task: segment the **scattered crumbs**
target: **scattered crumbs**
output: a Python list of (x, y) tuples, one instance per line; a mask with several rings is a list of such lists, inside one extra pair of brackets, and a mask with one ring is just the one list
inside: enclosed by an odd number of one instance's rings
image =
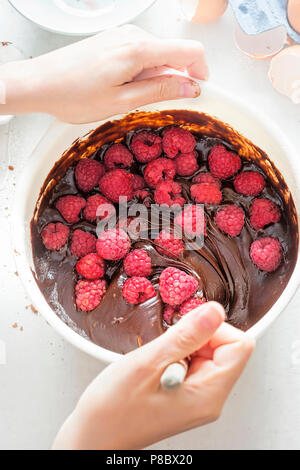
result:
[(13, 273), (17, 276), (19, 276), (19, 275), (18, 271), (16, 271)]
[(8, 168), (10, 171), (14, 171), (15, 168), (13, 167), (15, 166), (9, 165)]
[(12, 326), (12, 328), (16, 329), (18, 327), (18, 323), (15, 322)]
[(21, 254), (15, 249), (14, 248), (14, 253), (18, 255)]
[(38, 314), (38, 311), (31, 303), (30, 306), (29, 306), (34, 314)]
[(22, 333), (23, 331), (23, 327), (21, 325), (20, 330)]
[(9, 44), (10, 43), (6, 41), (2, 41), (4, 42), (1, 42), (2, 46), (8, 46)]

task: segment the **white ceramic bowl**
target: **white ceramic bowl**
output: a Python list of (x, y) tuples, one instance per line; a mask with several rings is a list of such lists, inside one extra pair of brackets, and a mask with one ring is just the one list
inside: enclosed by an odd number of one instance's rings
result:
[[(83, 125), (69, 125), (55, 121), (44, 136), (33, 153), (22, 179), (19, 183), (14, 213), (13, 227), (14, 245), (18, 272), (35, 306), (50, 324), (65, 338), (75, 346), (89, 354), (107, 363), (117, 360), (120, 355), (100, 347), (85, 339), (64, 324), (49, 306), (36, 284), (32, 271), (33, 267), (30, 239), (30, 223), (41, 186), (56, 161), (78, 136), (82, 136), (102, 123)], [(152, 111), (167, 109), (192, 109), (212, 115), (230, 125), (265, 151), (283, 175), (293, 196), (298, 213), (300, 213), (300, 167), (296, 152), (278, 127), (259, 111), (209, 84), (204, 90), (200, 98), (192, 100), (183, 100), (161, 103), (144, 107), (145, 110)], [(249, 330), (257, 339), (286, 307), (297, 289), (300, 279), (300, 257), (298, 257), (295, 269), (283, 293), (266, 315)], [(123, 116), (115, 116), (115, 120)]]

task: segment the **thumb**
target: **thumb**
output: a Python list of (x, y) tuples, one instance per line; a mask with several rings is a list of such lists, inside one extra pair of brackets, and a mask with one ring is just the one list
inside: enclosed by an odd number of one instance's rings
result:
[(216, 302), (208, 302), (185, 315), (173, 326), (165, 333), (158, 338), (143, 347), (144, 353), (148, 354), (148, 360), (160, 367), (164, 367), (169, 364), (185, 358), (206, 344), (212, 337), (216, 331), (224, 321), (225, 317), (224, 308)]
[(164, 75), (129, 83), (121, 86), (119, 99), (124, 105), (124, 111), (127, 111), (150, 103), (187, 97), (188, 98), (194, 98), (200, 95), (201, 91), (198, 83), (186, 77), (175, 75)]

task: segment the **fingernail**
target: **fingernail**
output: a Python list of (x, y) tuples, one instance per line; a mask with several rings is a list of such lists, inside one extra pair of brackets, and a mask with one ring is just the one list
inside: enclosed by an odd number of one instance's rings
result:
[(224, 320), (225, 316), (224, 315), (224, 310), (222, 306), (216, 302), (209, 302), (202, 306), (199, 310), (199, 321), (202, 327), (211, 330), (217, 329), (221, 324)]
[(195, 82), (190, 82), (185, 82), (181, 84), (180, 91), (180, 96), (183, 97), (189, 97), (191, 98), (196, 97), (200, 95), (200, 89), (199, 85)]

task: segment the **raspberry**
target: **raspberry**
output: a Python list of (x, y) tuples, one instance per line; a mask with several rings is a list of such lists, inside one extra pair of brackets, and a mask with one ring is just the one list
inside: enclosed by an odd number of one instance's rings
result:
[(258, 239), (251, 244), (250, 251), (250, 256), (254, 264), (260, 269), (267, 272), (271, 272), (276, 270), (280, 264), (283, 256), (283, 252), (282, 247), (278, 239), (270, 237), (266, 237)]
[(156, 293), (154, 288), (149, 280), (144, 277), (136, 277), (136, 276), (126, 280), (123, 286), (123, 290), (122, 291), (124, 299), (128, 302), (132, 304), (140, 304), (154, 297), (155, 297)]
[(170, 180), (168, 181), (164, 181), (158, 184), (154, 196), (155, 202), (160, 205), (164, 204), (170, 206), (177, 204), (182, 206), (186, 203), (185, 199), (181, 196), (181, 192), (182, 188), (181, 188), (180, 184)]
[(196, 145), (196, 141), (193, 135), (189, 131), (184, 129), (180, 127), (171, 127), (164, 132), (163, 139), (163, 149), (165, 153), (169, 158), (173, 158), (177, 157), (181, 153), (185, 154), (193, 151)]
[(81, 258), (90, 253), (95, 252), (96, 248), (96, 238), (93, 234), (84, 231), (80, 229), (78, 229), (73, 232), (70, 248), (73, 255), (79, 258)]
[(133, 191), (141, 190), (145, 188), (146, 185), (145, 182), (144, 178), (142, 176), (134, 174), (129, 174), (131, 178), (132, 186)]
[(159, 289), (162, 300), (166, 303), (172, 306), (180, 305), (182, 303), (190, 297), (196, 293), (198, 287), (198, 283), (195, 278), (176, 268), (172, 267), (168, 267), (162, 271), (159, 282)]
[(171, 325), (172, 321), (172, 318), (176, 310), (176, 308), (175, 308), (170, 305), (166, 305), (164, 309), (163, 316), (163, 320), (169, 325)]
[(241, 208), (235, 205), (230, 205), (222, 209), (216, 213), (215, 219), (216, 223), (220, 230), (229, 235), (234, 237), (239, 235), (244, 225), (244, 216), (245, 218), (244, 212)]
[(86, 203), (85, 199), (78, 196), (68, 195), (60, 198), (56, 203), (56, 208), (61, 214), (67, 222), (71, 223), (75, 223), (79, 221), (79, 215), (82, 209), (85, 207)]
[(240, 170), (241, 166), (241, 161), (240, 157), (236, 154), (227, 150), (223, 145), (215, 145), (212, 149), (209, 155), (208, 160), (209, 167), (212, 174), (214, 176), (221, 179), (225, 179), (229, 178), (235, 174)]
[(210, 173), (208, 172), (202, 172), (200, 173), (199, 173), (195, 176), (194, 177), (192, 181), (194, 183), (199, 183), (199, 184), (203, 183), (207, 183), (215, 185), (218, 189), (221, 189), (221, 184), (219, 180)]
[(76, 304), (79, 309), (83, 311), (90, 311), (96, 308), (100, 303), (106, 291), (106, 281), (98, 279), (93, 281), (89, 280), (79, 280), (75, 288)]
[(182, 240), (178, 238), (175, 238), (174, 234), (171, 233), (163, 229), (159, 234), (159, 236), (154, 240), (157, 245), (157, 251), (162, 254), (171, 257), (177, 257), (185, 251), (185, 246)]
[(134, 191), (133, 196), (133, 198), (139, 199), (143, 201), (147, 198), (152, 196), (151, 192), (147, 190), (143, 189), (144, 190), (140, 190)]
[(116, 203), (118, 203), (120, 197), (127, 197), (128, 200), (131, 200), (133, 194), (132, 181), (130, 176), (125, 170), (121, 169), (116, 169), (110, 171), (104, 175), (101, 179), (99, 183), (99, 187), (104, 196)]
[(63, 247), (66, 243), (68, 239), (70, 230), (65, 224), (58, 222), (56, 223), (49, 223), (43, 230), (41, 234), (42, 240), (46, 248), (50, 250), (58, 250)]
[(78, 261), (76, 265), (76, 269), (79, 275), (86, 279), (91, 280), (98, 279), (104, 276), (105, 272), (105, 263), (103, 259), (99, 255), (95, 253), (90, 253), (85, 256)]
[(255, 199), (252, 205), (250, 212), (250, 222), (253, 228), (257, 230), (261, 229), (265, 226), (271, 223), (275, 223), (279, 221), (281, 216), (279, 207), (272, 201), (268, 199), (261, 198), (259, 199)]
[(133, 161), (133, 157), (130, 151), (121, 143), (117, 143), (108, 148), (104, 156), (104, 163), (107, 170), (112, 170), (118, 168), (128, 168), (132, 165)]
[(174, 223), (182, 228), (183, 234), (188, 235), (199, 236), (204, 234), (205, 228), (205, 221), (204, 212), (201, 206), (194, 205), (190, 205), (185, 207), (183, 211), (174, 218)]
[(115, 210), (114, 206), (104, 197), (98, 194), (94, 194), (96, 195), (90, 196), (87, 200), (86, 205), (84, 209), (83, 214), (86, 220), (93, 222), (99, 217), (99, 219), (105, 218), (114, 214)]
[(84, 159), (80, 160), (76, 167), (75, 172), (75, 177), (78, 188), (83, 192), (87, 192), (93, 189), (99, 182), (100, 178), (104, 175), (105, 171), (103, 164), (93, 159)]
[(128, 254), (125, 258), (123, 262), (124, 267), (125, 271), (128, 276), (142, 276), (146, 277), (150, 275), (152, 271), (152, 265), (150, 257), (145, 250), (139, 249), (135, 249)]
[(252, 171), (247, 171), (242, 173), (241, 173), (235, 178), (234, 183), (234, 187), (237, 192), (242, 194), (246, 196), (256, 196), (263, 190), (265, 186), (265, 182), (263, 177), (260, 173)]
[(192, 151), (194, 152), (179, 155), (175, 160), (177, 174), (181, 176), (190, 176), (195, 173), (198, 169), (197, 157), (198, 155), (196, 151)]
[(183, 305), (180, 306), (179, 313), (182, 316), (188, 313), (194, 309), (205, 303), (206, 303), (206, 299), (203, 297), (197, 296), (199, 297), (192, 297), (181, 304)]
[(154, 188), (163, 181), (167, 180), (173, 180), (176, 174), (176, 166), (174, 162), (166, 158), (158, 158), (147, 165), (144, 172), (144, 177), (146, 182), (149, 187)]
[(200, 184), (192, 185), (190, 189), (191, 193), (191, 197), (195, 200), (196, 203), (218, 204), (220, 203), (222, 199), (222, 195), (221, 191), (217, 188), (215, 184), (203, 183)]
[(162, 151), (162, 141), (161, 137), (152, 132), (146, 131), (141, 131), (135, 135), (132, 139), (131, 144), (131, 148), (135, 156), (138, 161), (144, 163), (149, 162), (157, 158), (161, 155)]
[(121, 259), (129, 252), (131, 243), (129, 238), (125, 231), (121, 229), (110, 229), (112, 230), (107, 230), (101, 233), (98, 239), (96, 244), (96, 248), (98, 253), (103, 259), (110, 260), (117, 260)]

